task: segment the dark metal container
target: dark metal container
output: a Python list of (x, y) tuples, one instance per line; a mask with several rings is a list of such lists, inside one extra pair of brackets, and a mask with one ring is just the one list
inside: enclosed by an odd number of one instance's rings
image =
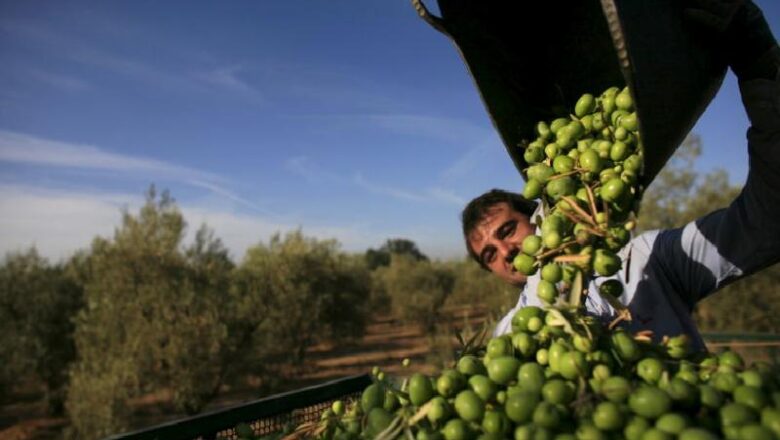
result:
[(591, 93), (597, 95), (610, 86), (630, 86), (638, 113), (645, 152), (644, 186), (649, 184), (691, 129), (720, 87), (727, 67), (717, 54), (718, 48), (697, 34), (684, 20), (681, 0), (548, 0), (544, 1), (492, 0), (438, 0), (441, 17), (433, 15), (420, 0), (411, 0), (420, 16), (454, 42), (471, 74), (494, 124), (517, 169), (522, 173), (527, 165), (523, 158), (523, 143), (535, 139), (534, 127), (537, 122), (567, 114), (582, 94)]

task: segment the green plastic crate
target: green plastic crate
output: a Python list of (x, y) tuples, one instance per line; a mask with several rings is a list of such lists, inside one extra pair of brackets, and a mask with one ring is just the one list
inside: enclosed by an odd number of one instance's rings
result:
[(249, 424), (257, 435), (264, 436), (282, 432), (285, 428), (302, 424), (307, 422), (319, 420), (321, 413), (336, 400), (351, 401), (358, 399), (365, 388), (372, 383), (369, 375), (356, 375), (305, 388), (268, 397), (244, 404), (196, 416), (178, 420), (136, 431), (112, 436), (105, 440), (188, 440), (237, 439), (234, 427), (241, 423)]

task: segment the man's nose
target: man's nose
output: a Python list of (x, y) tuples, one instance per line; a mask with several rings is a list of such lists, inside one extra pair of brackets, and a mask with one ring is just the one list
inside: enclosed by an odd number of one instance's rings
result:
[(496, 246), (500, 254), (506, 262), (511, 263), (514, 259), (518, 252), (517, 247), (512, 244), (503, 241), (499, 241)]

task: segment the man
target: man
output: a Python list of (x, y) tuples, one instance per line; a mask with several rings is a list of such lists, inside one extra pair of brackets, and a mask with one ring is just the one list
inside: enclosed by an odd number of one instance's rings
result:
[[(624, 267), (613, 277), (624, 284), (624, 292), (618, 300), (627, 306), (634, 319), (628, 324), (631, 331), (652, 330), (656, 340), (665, 335), (689, 334), (699, 349), (704, 345), (690, 314), (696, 303), (727, 284), (780, 261), (780, 74), (780, 50), (760, 11), (752, 3), (739, 0), (699, 0), (692, 2), (707, 8), (686, 10), (688, 18), (712, 30), (715, 38), (720, 38), (730, 67), (738, 77), (744, 105), (751, 123), (748, 133), (749, 173), (742, 192), (727, 208), (716, 211), (677, 229), (649, 231), (634, 238), (619, 252)], [(470, 255), (484, 268), (509, 283), (522, 288), (518, 303), (497, 325), (494, 335), (511, 332), (511, 318), (518, 309), (529, 305), (543, 305), (536, 295), (540, 274), (526, 277), (515, 270), (511, 262), (519, 252), (523, 239), (536, 230), (535, 204), (518, 195), (499, 190), (493, 190), (469, 202), (462, 215), (464, 237)], [(606, 277), (591, 281), (585, 303), (588, 313), (608, 319), (617, 313), (598, 293), (598, 286)]]

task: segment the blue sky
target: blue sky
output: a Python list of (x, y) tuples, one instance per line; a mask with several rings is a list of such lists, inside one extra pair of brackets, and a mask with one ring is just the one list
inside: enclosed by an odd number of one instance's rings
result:
[[(213, 227), (238, 261), (247, 247), (275, 233), (299, 227), (308, 235), (338, 239), (348, 251), (380, 246), (389, 237), (411, 238), (430, 256), (443, 258), (463, 256), (458, 215), (465, 201), (494, 186), (520, 190), (523, 184), (495, 133), (470, 78), (451, 43), (420, 20), (407, 1), (282, 2), (273, 0), (217, 2), (189, 1), (45, 1), (27, 2), (0, 0), (0, 184), (0, 253), (36, 245), (41, 253), (55, 260), (87, 246), (95, 235), (109, 235), (120, 221), (120, 208), (137, 209), (149, 184), (172, 191), (193, 231), (203, 222)], [(747, 172), (744, 139), (747, 122), (732, 75), (694, 130), (703, 136), (705, 151), (698, 165), (702, 171), (725, 167), (736, 184), (742, 182)], [(775, 33), (780, 32), (780, 6), (775, 0), (759, 0)]]

